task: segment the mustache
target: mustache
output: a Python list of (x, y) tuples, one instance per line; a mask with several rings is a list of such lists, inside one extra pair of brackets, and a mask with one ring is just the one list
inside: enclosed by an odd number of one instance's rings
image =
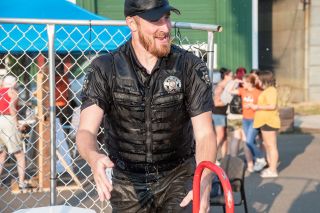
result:
[(162, 31), (158, 32), (157, 31), (154, 35), (155, 38), (162, 38), (169, 37), (170, 39), (171, 35), (169, 31), (169, 33), (166, 33)]

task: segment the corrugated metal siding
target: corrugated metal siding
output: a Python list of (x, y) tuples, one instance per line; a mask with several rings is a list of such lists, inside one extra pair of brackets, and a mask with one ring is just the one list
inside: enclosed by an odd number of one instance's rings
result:
[[(215, 24), (213, 18), (214, 4), (212, 0), (203, 0), (196, 2), (193, 0), (183, 0), (185, 1), (177, 0), (171, 0), (170, 4), (177, 8), (181, 11), (181, 17), (172, 12), (172, 20), (177, 21), (189, 22), (209, 24)], [(123, 20), (124, 18), (123, 10), (124, 0), (79, 0), (82, 1), (86, 1), (86, 4), (90, 4), (87, 2), (96, 2), (97, 6), (97, 10), (98, 14), (112, 19)], [(191, 30), (181, 30), (180, 32), (183, 36), (187, 36), (190, 40), (190, 42), (201, 41), (207, 42), (207, 32), (203, 32)]]
[(223, 26), (223, 32), (215, 35), (216, 41), (218, 45), (218, 63), (219, 67), (226, 67), (232, 69), (233, 71), (238, 67), (242, 66), (249, 70), (252, 68), (252, 32), (251, 11), (252, 6), (251, 1), (245, 0), (221, 0), (217, 1), (214, 1), (215, 10), (214, 15), (215, 13), (214, 21), (219, 24)]
[[(215, 38), (218, 45), (218, 67), (224, 66), (230, 68), (234, 71), (237, 67), (242, 66), (248, 69), (251, 69), (251, 62), (252, 58), (251, 53), (251, 1), (247, 0), (203, 0), (199, 1), (189, 0), (170, 0), (170, 4), (177, 8), (181, 11), (181, 16), (178, 16), (172, 13), (172, 20), (177, 21), (211, 24), (218, 24), (223, 26), (224, 30), (222, 33), (217, 33)], [(92, 2), (96, 2), (98, 14), (113, 19), (124, 19), (123, 8), (124, 0), (77, 0), (77, 2), (81, 1)], [(187, 36), (192, 44), (195, 41), (207, 42), (207, 32), (199, 32), (187, 30), (180, 30), (182, 36)]]
[(94, 0), (77, 0), (76, 2), (78, 3), (76, 4), (84, 8), (85, 8), (90, 11), (94, 13), (97, 13), (97, 8), (96, 1)]
[[(119, 20), (123, 20), (125, 19), (123, 9), (124, 4), (124, 0), (96, 0), (98, 9), (97, 7), (98, 14), (103, 16), (108, 17), (112, 19)], [(89, 0), (92, 1), (94, 0)]]
[[(170, 4), (177, 8), (181, 11), (181, 15), (179, 16), (173, 14), (172, 17), (173, 21), (189, 22), (207, 24), (217, 24), (219, 23), (215, 23), (214, 16), (214, 1), (210, 0), (199, 0), (201, 1), (187, 0), (182, 1), (180, 0), (170, 0)], [(191, 44), (192, 43), (196, 41), (207, 42), (207, 32), (203, 31), (187, 30), (181, 30), (182, 37), (183, 36), (187, 36), (190, 40)]]

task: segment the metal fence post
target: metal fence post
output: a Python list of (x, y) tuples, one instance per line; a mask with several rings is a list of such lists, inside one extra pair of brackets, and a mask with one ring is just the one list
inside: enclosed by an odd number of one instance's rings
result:
[(207, 58), (207, 64), (209, 72), (209, 76), (212, 82), (213, 78), (214, 61), (214, 33), (212, 31), (208, 31), (208, 38), (207, 53), (208, 51)]
[(55, 29), (55, 25), (53, 24), (48, 24), (47, 27), (48, 38), (48, 42), (49, 48), (48, 47), (49, 67), (49, 85), (50, 91), (49, 95), (50, 103), (50, 134), (51, 148), (50, 146), (51, 152), (51, 162), (50, 166), (51, 170), (50, 177), (50, 205), (52, 206), (56, 204), (56, 118), (55, 101), (56, 103), (55, 96), (55, 51), (54, 47)]

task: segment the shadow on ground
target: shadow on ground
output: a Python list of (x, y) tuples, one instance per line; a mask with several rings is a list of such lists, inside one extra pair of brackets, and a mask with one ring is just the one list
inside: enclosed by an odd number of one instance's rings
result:
[(308, 146), (313, 142), (314, 136), (309, 134), (298, 134), (292, 133), (294, 134), (282, 134), (278, 136), (278, 142), (279, 158), (279, 162), (278, 171), (280, 172), (285, 169), (291, 165), (295, 158), (303, 154)]
[(305, 193), (303, 192), (301, 196), (299, 196), (295, 201), (294, 199), (293, 204), (288, 212), (293, 213), (297, 213), (306, 212), (304, 213), (311, 212), (316, 212), (320, 211), (320, 183), (319, 183), (313, 187), (315, 188), (310, 192)]

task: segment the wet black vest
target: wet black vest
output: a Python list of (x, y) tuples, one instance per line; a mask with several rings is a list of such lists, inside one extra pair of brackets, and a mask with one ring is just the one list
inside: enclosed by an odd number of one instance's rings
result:
[(186, 61), (191, 54), (175, 46), (172, 47), (169, 56), (159, 59), (151, 75), (147, 74), (145, 69), (139, 63), (134, 53), (130, 41), (111, 54), (108, 54), (104, 65), (109, 71), (112, 66), (112, 73), (108, 74), (110, 89), (110, 95), (109, 106), (105, 113), (109, 128), (105, 142), (109, 155), (116, 165), (127, 170), (134, 166), (143, 168), (147, 165), (165, 166), (171, 164), (176, 164), (194, 155), (194, 139), (190, 116), (188, 114), (185, 102), (185, 80), (186, 70), (191, 68)]

